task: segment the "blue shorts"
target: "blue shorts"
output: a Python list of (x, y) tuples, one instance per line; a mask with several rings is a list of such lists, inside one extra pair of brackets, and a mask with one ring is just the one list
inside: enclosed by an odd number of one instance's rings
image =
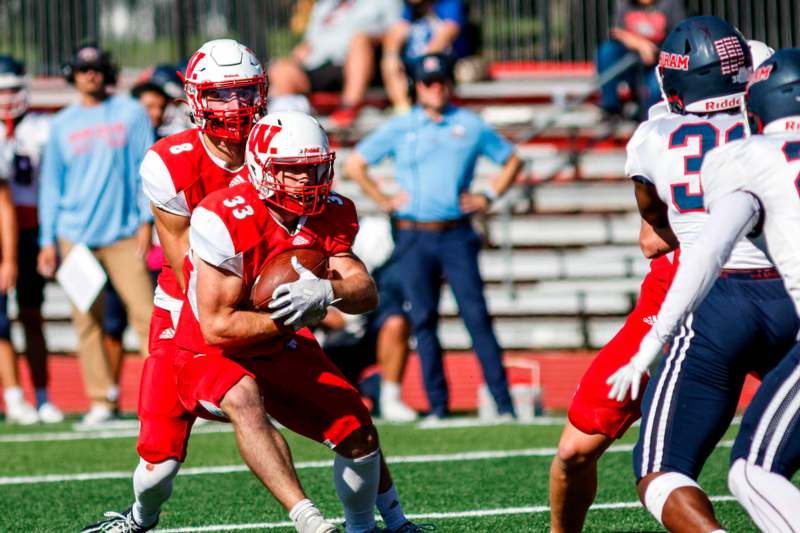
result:
[(8, 316), (7, 305), (7, 294), (3, 293), (0, 293), (0, 340), (10, 341), (10, 334), (11, 324)]
[(793, 345), (800, 324), (793, 303), (780, 278), (756, 279), (745, 274), (734, 274), (717, 280), (705, 300), (684, 322), (654, 377), (649, 381), (642, 404), (643, 417), (639, 438), (634, 450), (634, 470), (638, 480), (652, 472), (680, 472), (696, 480), (706, 460), (728, 427), (733, 417), (746, 375), (752, 371), (762, 376), (775, 367)]
[(798, 342), (774, 370), (767, 374), (746, 412), (732, 451), (731, 463), (742, 457), (750, 463), (758, 465), (769, 471), (777, 473), (789, 479), (800, 469), (800, 342)]

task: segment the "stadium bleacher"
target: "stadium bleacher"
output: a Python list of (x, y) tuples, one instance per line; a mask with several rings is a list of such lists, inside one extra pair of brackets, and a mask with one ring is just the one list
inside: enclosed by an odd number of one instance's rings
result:
[[(484, 231), (486, 244), (480, 259), (489, 305), (502, 346), (510, 350), (586, 349), (600, 347), (612, 336), (632, 306), (648, 264), (637, 247), (639, 224), (631, 188), (623, 176), (626, 140), (633, 131), (633, 124), (622, 123), (610, 130), (593, 104), (585, 104), (563, 113), (558, 111), (566, 100), (586, 93), (592, 86), (592, 71), (579, 69), (562, 73), (526, 74), (517, 70), (507, 79), (461, 85), (458, 89), (459, 102), (474, 110), (514, 141), (533, 129), (545, 124), (549, 126), (536, 137), (518, 145), (527, 166), (520, 184), (483, 220), (477, 221)], [(337, 190), (355, 200), (362, 214), (376, 214), (379, 208), (352, 182), (342, 177), (341, 166), (357, 141), (387, 118), (383, 94), (372, 93), (353, 130), (330, 132), (337, 145)], [(77, 339), (69, 323), (69, 305), (58, 285), (49, 284), (44, 311), (47, 335), (52, 351), (74, 351)], [(453, 294), (446, 290), (441, 301), (443, 346), (449, 350), (469, 350), (470, 340), (458, 316)], [(47, 79), (34, 82), (31, 102), (38, 109), (54, 109), (65, 105), (72, 97), (59, 80)], [(391, 161), (375, 167), (374, 174), (389, 191), (393, 186)], [(474, 185), (481, 186), (497, 171), (488, 161), (479, 162)], [(313, 102), (321, 112), (335, 107), (336, 95), (316, 95)], [(14, 329), (14, 342), (22, 349), (22, 331), (17, 323)], [(135, 349), (138, 341), (130, 331), (125, 338), (127, 348)]]

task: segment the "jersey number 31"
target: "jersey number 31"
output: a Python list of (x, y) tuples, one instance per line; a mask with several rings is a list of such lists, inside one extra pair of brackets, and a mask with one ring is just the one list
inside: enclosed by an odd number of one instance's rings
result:
[[(702, 187), (698, 178), (705, 154), (720, 144), (720, 131), (712, 124), (708, 122), (698, 122), (700, 123), (683, 124), (671, 133), (669, 140), (669, 149), (687, 148), (690, 138), (699, 138), (699, 153), (684, 156), (684, 176), (690, 178), (695, 175), (695, 179), (690, 182), (675, 183), (671, 185), (672, 200), (676, 209), (681, 213), (704, 211)], [(725, 143), (744, 137), (744, 127), (742, 123), (738, 123), (726, 130), (724, 139)], [(690, 183), (695, 184), (700, 190), (696, 193), (690, 193)]]

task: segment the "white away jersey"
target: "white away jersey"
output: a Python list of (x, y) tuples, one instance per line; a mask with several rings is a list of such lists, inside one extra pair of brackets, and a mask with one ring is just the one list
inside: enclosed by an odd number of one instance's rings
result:
[[(708, 216), (705, 211), (703, 186), (700, 181), (700, 172), (704, 157), (713, 148), (744, 137), (744, 126), (740, 115), (718, 115), (710, 116), (667, 114), (657, 114), (639, 126), (627, 146), (626, 175), (630, 177), (639, 176), (655, 185), (660, 198), (667, 205), (670, 224), (683, 249), (688, 249), (694, 241)], [(764, 268), (772, 266), (766, 256), (748, 240), (742, 239), (736, 246), (725, 267), (741, 269)]]
[(11, 187), (13, 201), (16, 206), (36, 207), (38, 203), (38, 182), (40, 166), (43, 151), (48, 139), (50, 128), (50, 116), (36, 113), (27, 113), (16, 127), (12, 137), (8, 137), (5, 128), (0, 127), (0, 177), (7, 180)]
[(706, 197), (706, 208), (712, 213), (716, 201), (727, 194), (736, 191), (745, 191), (755, 196), (759, 201), (763, 226), (761, 232), (752, 240), (767, 251), (782, 276), (800, 314), (800, 133), (788, 133), (772, 135), (759, 135), (718, 148), (709, 153), (702, 167), (701, 181)]

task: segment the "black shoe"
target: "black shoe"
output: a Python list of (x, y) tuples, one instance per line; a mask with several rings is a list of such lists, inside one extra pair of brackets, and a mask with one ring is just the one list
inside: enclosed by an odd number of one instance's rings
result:
[(436, 530), (436, 526), (432, 524), (415, 524), (410, 521), (408, 521), (398, 528), (393, 530), (388, 528), (382, 531), (385, 533), (424, 533)]
[(137, 524), (132, 515), (132, 508), (128, 508), (125, 512), (119, 513), (111, 511), (104, 513), (105, 518), (88, 526), (81, 530), (81, 533), (144, 533), (156, 527), (158, 519), (150, 526), (144, 527)]

